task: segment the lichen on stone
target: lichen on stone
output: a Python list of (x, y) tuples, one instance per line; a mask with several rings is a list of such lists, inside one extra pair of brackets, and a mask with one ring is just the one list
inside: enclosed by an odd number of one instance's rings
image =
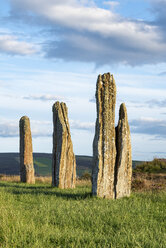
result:
[(110, 73), (106, 73), (108, 74), (99, 75), (97, 80), (96, 93), (97, 114), (95, 134), (93, 145), (93, 160), (94, 158), (92, 173), (92, 194), (97, 195), (104, 198), (114, 198), (114, 169), (116, 157), (115, 131), (115, 114), (116, 92), (116, 87), (115, 82), (113, 77)]
[(33, 160), (32, 138), (31, 133), (30, 125), (30, 121), (28, 117), (26, 116), (22, 116), (19, 123), (20, 135), (20, 176), (21, 182), (29, 183), (31, 184), (35, 183), (34, 169)]
[(120, 198), (125, 196), (129, 196), (131, 192), (131, 187), (132, 167), (131, 144), (130, 130), (128, 122), (127, 111), (126, 107), (124, 103), (122, 103), (120, 107), (119, 114), (119, 120), (118, 125), (116, 129), (116, 134), (117, 138), (116, 139), (117, 153), (116, 166), (115, 187), (115, 196), (116, 198)]
[(53, 123), (54, 127), (53, 136), (53, 149), (52, 170), (52, 185), (63, 189), (66, 188), (73, 188), (75, 187), (76, 179), (76, 161), (75, 156), (73, 150), (73, 146), (71, 138), (70, 129), (68, 118), (68, 114), (67, 107), (65, 103), (56, 102), (53, 106), (52, 111), (53, 109)]
[(97, 114), (95, 131), (95, 135), (93, 143), (93, 157), (92, 180), (92, 194), (104, 198), (108, 198), (112, 199), (119, 198), (123, 196), (129, 196), (131, 188), (131, 172), (132, 168), (131, 151), (131, 147), (130, 134), (128, 122), (127, 117), (127, 111), (124, 103), (121, 105), (119, 115), (119, 123), (115, 133), (115, 115), (116, 93), (116, 86), (115, 81), (113, 77), (110, 73), (105, 73), (107, 74), (99, 75), (98, 78), (96, 88), (96, 98)]

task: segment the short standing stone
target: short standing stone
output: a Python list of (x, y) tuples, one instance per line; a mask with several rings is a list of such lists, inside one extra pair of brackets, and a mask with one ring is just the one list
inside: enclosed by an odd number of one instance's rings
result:
[(32, 143), (32, 139), (30, 125), (30, 121), (28, 117), (27, 116), (23, 116), (20, 120), (19, 124), (20, 132), (20, 172), (21, 182), (29, 183), (31, 184), (35, 183), (34, 169), (33, 162), (33, 156)]
[(127, 110), (125, 105), (124, 103), (120, 105), (119, 116), (119, 120), (118, 125), (116, 129), (116, 133), (117, 139), (116, 137), (117, 147), (117, 156), (115, 174), (115, 196), (116, 198), (120, 198), (125, 196), (129, 196), (131, 192), (131, 188), (132, 168), (132, 164), (131, 147), (131, 143), (130, 132), (127, 115)]
[(114, 199), (114, 170), (116, 158), (115, 125), (115, 115), (116, 93), (116, 87), (115, 82), (113, 76), (109, 73), (106, 74), (100, 75), (98, 77), (96, 91), (97, 115), (96, 124), (95, 135), (93, 143), (93, 159), (94, 159), (92, 171), (92, 194), (104, 198), (109, 198)]
[(56, 102), (53, 106), (53, 122), (54, 126), (53, 137), (53, 151), (52, 172), (52, 185), (63, 189), (66, 188), (73, 188), (75, 187), (76, 179), (76, 163), (75, 156), (73, 152), (73, 146), (71, 138), (68, 116), (67, 108), (65, 103)]

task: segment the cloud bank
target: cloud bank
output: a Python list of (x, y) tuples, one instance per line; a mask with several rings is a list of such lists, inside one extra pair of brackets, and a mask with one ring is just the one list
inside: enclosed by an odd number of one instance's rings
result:
[[(159, 137), (161, 138), (166, 137), (166, 120), (159, 120), (152, 118), (141, 118), (139, 119), (135, 119), (131, 120), (129, 124), (130, 124), (131, 133), (144, 134)], [(47, 137), (52, 136), (52, 122), (48, 121), (43, 121), (31, 120), (31, 124), (32, 136), (35, 137)], [(19, 125), (16, 121), (12, 120), (14, 121), (0, 121), (0, 137), (17, 137), (19, 134)], [(94, 122), (81, 122), (78, 120), (69, 120), (70, 126), (72, 130), (83, 130), (87, 131), (94, 132), (95, 124)]]
[[(52, 135), (53, 129), (52, 125), (53, 125), (51, 121), (47, 121), (31, 120), (31, 128), (32, 136), (33, 138), (44, 137), (51, 137)], [(18, 122), (14, 120), (9, 120), (11, 121), (5, 120), (6, 121), (1, 120), (0, 123), (0, 137), (5, 138), (19, 137), (19, 124)], [(69, 120), (70, 125), (71, 129), (90, 131), (90, 132), (94, 130), (94, 128), (95, 124), (92, 122), (81, 122), (77, 120)]]
[(130, 121), (130, 125), (131, 133), (133, 132), (134, 133), (150, 135), (155, 136), (161, 138), (165, 138), (166, 136), (166, 120), (159, 120), (151, 118), (139, 118), (141, 119), (137, 119)]
[[(58, 59), (62, 59), (65, 61), (71, 61), (92, 62), (99, 66), (106, 64), (114, 64), (119, 63), (132, 65), (153, 64), (166, 61), (166, 40), (165, 29), (162, 28), (163, 22), (165, 23), (165, 6), (166, 4), (164, 0), (156, 1), (151, 1), (153, 11), (156, 16), (156, 20), (150, 23), (150, 22), (134, 19), (125, 18), (114, 12), (112, 9), (110, 10), (97, 6), (94, 1), (68, 0), (61, 1), (59, 0), (34, 0), (11, 0), (11, 19), (20, 20), (27, 22), (27, 16), (34, 21), (34, 25), (38, 25), (51, 30), (49, 39), (43, 44), (43, 50), (47, 58)], [(111, 2), (111, 5), (116, 5), (116, 2)], [(157, 6), (160, 1), (160, 8)]]

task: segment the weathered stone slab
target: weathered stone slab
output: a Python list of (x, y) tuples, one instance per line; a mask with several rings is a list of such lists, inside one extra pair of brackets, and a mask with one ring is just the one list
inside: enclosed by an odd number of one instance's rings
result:
[(115, 130), (115, 115), (116, 93), (116, 87), (115, 82), (113, 76), (109, 73), (101, 75), (98, 76), (96, 90), (97, 117), (96, 122), (95, 135), (93, 143), (93, 159), (94, 159), (92, 171), (92, 194), (104, 198), (109, 198), (114, 199), (114, 170), (116, 158), (116, 153)]
[(115, 198), (120, 198), (126, 196), (130, 196), (131, 190), (132, 167), (131, 144), (131, 141), (129, 125), (128, 123), (127, 110), (125, 105), (124, 103), (120, 105), (119, 116), (119, 120), (118, 125), (116, 129), (117, 155), (115, 173)]
[(33, 156), (32, 143), (32, 139), (30, 125), (30, 121), (28, 117), (27, 116), (23, 116), (20, 120), (19, 124), (20, 132), (20, 174), (21, 182), (29, 183), (31, 184), (35, 183), (34, 169), (33, 162)]
[(73, 146), (71, 138), (69, 123), (68, 118), (68, 113), (67, 108), (65, 103), (56, 102), (53, 106), (53, 122), (54, 126), (53, 137), (53, 151), (52, 172), (52, 185), (63, 189), (66, 188), (73, 188), (75, 187), (76, 179), (76, 163), (75, 156), (73, 152)]

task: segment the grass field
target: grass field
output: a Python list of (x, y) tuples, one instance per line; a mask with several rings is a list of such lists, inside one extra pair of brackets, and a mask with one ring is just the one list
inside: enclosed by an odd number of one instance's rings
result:
[(29, 186), (20, 183), (4, 182), (0, 181), (0, 247), (7, 248), (44, 248), (55, 247), (70, 248), (85, 247), (94, 248), (99, 247), (104, 248), (108, 247), (115, 248), (166, 248), (166, 192), (160, 191), (141, 193), (136, 192), (132, 194), (130, 198), (125, 198), (118, 200), (113, 200), (99, 199), (91, 196), (91, 189), (89, 185), (79, 185), (75, 190), (61, 190), (56, 188), (52, 188), (49, 184), (43, 183), (39, 183), (34, 186)]

